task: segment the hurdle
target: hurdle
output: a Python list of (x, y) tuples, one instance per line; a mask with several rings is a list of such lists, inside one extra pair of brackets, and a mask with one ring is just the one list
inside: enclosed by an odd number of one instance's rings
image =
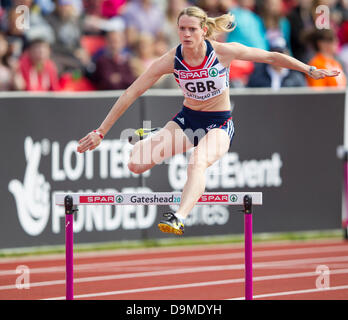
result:
[[(179, 205), (181, 200), (181, 193), (177, 192), (154, 192), (152, 193), (117, 193), (112, 194), (82, 193), (59, 193), (55, 194), (55, 203), (56, 205), (65, 207), (65, 239), (66, 271), (66, 300), (74, 300), (73, 251), (74, 253), (73, 229), (74, 215), (78, 210), (78, 205)], [(263, 200), (261, 192), (215, 192), (217, 193), (207, 192), (201, 196), (196, 205), (226, 205), (243, 206), (244, 210), (239, 210), (244, 213), (244, 247), (245, 269), (245, 300), (253, 300), (253, 277), (252, 254), (252, 246), (253, 228), (252, 223), (253, 205), (262, 205)]]

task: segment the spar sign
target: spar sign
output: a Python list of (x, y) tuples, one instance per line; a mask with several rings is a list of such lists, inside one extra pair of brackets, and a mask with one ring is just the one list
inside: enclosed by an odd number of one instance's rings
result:
[(219, 203), (224, 202), (228, 203), (229, 199), (229, 198), (228, 194), (212, 194), (210, 195), (204, 195), (197, 201), (200, 202), (215, 202)]
[(104, 196), (100, 195), (97, 196), (80, 196), (80, 203), (82, 204), (86, 203), (87, 204), (113, 204), (115, 201), (115, 197), (112, 195)]

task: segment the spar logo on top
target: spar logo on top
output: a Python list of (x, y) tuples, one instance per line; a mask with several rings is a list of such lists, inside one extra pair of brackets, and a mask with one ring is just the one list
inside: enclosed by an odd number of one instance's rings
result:
[(80, 203), (85, 204), (89, 204), (93, 203), (94, 204), (114, 204), (115, 202), (115, 196), (111, 195), (103, 195), (93, 196), (90, 195), (86, 196), (80, 196), (79, 199)]
[[(63, 232), (64, 208), (54, 204), (55, 193), (71, 192), (71, 190), (56, 190), (55, 185), (61, 182), (69, 181), (79, 186), (79, 180), (83, 178), (92, 182), (110, 179), (111, 184), (117, 179), (138, 179), (138, 175), (131, 173), (128, 168), (127, 164), (132, 145), (125, 141), (116, 139), (112, 140), (103, 140), (99, 147), (92, 152), (81, 154), (76, 151), (78, 143), (72, 140), (63, 145), (57, 141), (50, 142), (47, 138), (36, 142), (30, 137), (25, 137), (24, 142), (24, 151), (23, 162), (26, 164), (23, 177), (14, 177), (8, 184), (8, 189), (13, 197), (17, 212), (18, 220), (25, 233), (31, 236), (38, 236), (46, 231), (56, 234)], [(282, 183), (280, 172), (282, 165), (280, 154), (274, 152), (270, 159), (260, 160), (248, 160), (240, 161), (238, 153), (228, 153), (219, 161), (210, 166), (206, 173), (206, 191), (217, 189), (224, 189), (229, 192), (235, 188), (242, 188), (279, 187)], [(135, 201), (136, 205), (122, 206), (106, 206), (93, 205), (80, 207), (74, 222), (74, 232), (113, 231), (118, 229), (131, 230), (147, 229), (156, 225), (158, 209), (156, 205), (143, 206)], [(221, 225), (226, 224), (229, 218), (229, 210), (222, 204), (229, 199), (218, 193), (213, 200), (216, 205), (195, 206), (186, 222), (189, 225)], [(168, 180), (171, 190), (182, 190), (187, 179), (186, 171), (189, 161), (190, 153), (173, 156), (168, 163)], [(121, 194), (128, 193), (136, 194), (153, 193), (149, 187), (130, 187), (119, 190), (112, 188), (89, 190), (80, 190), (76, 188), (74, 192), (84, 193), (113, 194), (118, 196), (113, 200), (120, 204), (123, 200)], [(44, 174), (40, 171), (40, 167), (43, 162), (49, 166), (49, 174)], [(169, 205), (173, 210), (177, 209), (178, 201), (174, 201)], [(150, 170), (143, 175), (147, 178), (152, 174)], [(100, 202), (111, 202), (111, 199), (99, 199)], [(203, 195), (199, 202), (209, 201)], [(96, 162), (99, 168), (94, 168)]]

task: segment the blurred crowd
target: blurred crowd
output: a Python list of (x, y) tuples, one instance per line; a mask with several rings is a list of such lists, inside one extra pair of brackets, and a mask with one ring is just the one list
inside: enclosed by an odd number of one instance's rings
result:
[[(66, 91), (121, 90), (126, 88), (159, 56), (179, 44), (176, 28), (177, 15), (185, 6), (196, 5), (202, 8), (211, 16), (216, 16), (230, 12), (235, 16), (237, 27), (233, 32), (216, 36), (216, 41), (237, 42), (253, 47), (285, 53), (318, 68), (338, 69), (342, 71), (339, 77), (314, 81), (302, 73), (268, 65), (236, 60), (230, 64), (230, 88), (253, 87), (269, 87), (276, 90), (282, 87), (346, 87), (346, 74), (348, 74), (348, 0), (0, 0), (0, 91)], [(178, 88), (173, 76), (165, 76), (153, 86), (157, 88)]]

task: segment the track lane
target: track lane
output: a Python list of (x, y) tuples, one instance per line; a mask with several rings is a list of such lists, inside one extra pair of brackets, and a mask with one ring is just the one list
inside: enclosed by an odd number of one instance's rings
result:
[[(218, 245), (186, 248), (172, 248), (115, 252), (101, 252), (75, 255), (75, 297), (87, 295), (86, 299), (155, 299), (212, 299), (224, 299), (237, 298), (244, 294), (244, 254), (242, 245)], [(301, 243), (270, 243), (254, 245), (254, 295), (270, 299), (287, 298), (283, 295), (276, 293), (301, 291), (300, 298), (309, 295), (320, 296), (320, 292), (304, 291), (311, 290), (316, 279), (315, 268), (318, 264), (325, 264), (333, 271), (331, 283), (337, 288), (348, 284), (346, 270), (348, 265), (347, 242), (330, 240)], [(0, 259), (0, 299), (40, 299), (65, 297), (65, 274), (64, 255), (48, 256), (47, 262), (44, 257), (32, 257), (17, 259)], [(15, 268), (20, 264), (30, 267), (31, 288), (18, 290), (15, 286), (16, 277)], [(344, 288), (331, 291), (330, 296), (342, 297)], [(334, 274), (335, 269), (342, 269), (341, 274)], [(112, 296), (102, 292), (118, 292)], [(282, 275), (289, 275), (288, 279), (278, 278)], [(148, 288), (156, 287), (165, 287), (158, 290)], [(179, 267), (182, 271), (174, 273)]]

